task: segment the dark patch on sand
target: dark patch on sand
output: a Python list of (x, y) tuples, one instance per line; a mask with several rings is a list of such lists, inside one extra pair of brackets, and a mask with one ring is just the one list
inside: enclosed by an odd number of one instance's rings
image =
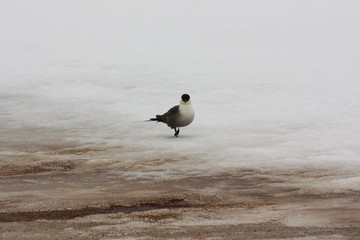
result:
[(0, 176), (11, 176), (15, 175), (34, 174), (49, 172), (58, 171), (69, 171), (74, 169), (78, 166), (81, 165), (82, 161), (52, 161), (48, 162), (43, 162), (30, 164), (26, 165), (26, 164), (19, 165), (13, 164), (9, 164), (0, 166)]
[(47, 211), (40, 211), (18, 212), (14, 212), (0, 213), (0, 222), (28, 221), (33, 221), (42, 219), (45, 220), (60, 220), (71, 219), (91, 215), (102, 214), (125, 213), (129, 214), (133, 212), (138, 212), (154, 210), (165, 209), (183, 208), (190, 207), (190, 204), (185, 201), (185, 199), (179, 198), (162, 198), (155, 201), (143, 202), (138, 203), (131, 205), (117, 205), (115, 204), (103, 207), (104, 206), (96, 207), (87, 207), (80, 209), (67, 209)]
[[(275, 203), (255, 202), (220, 202), (224, 200), (213, 196), (202, 196), (191, 194), (192, 195), (172, 196), (163, 196), (158, 198), (154, 198), (142, 200), (138, 200), (134, 202), (129, 202), (121, 204), (108, 204), (105, 206), (102, 205), (94, 207), (88, 206), (78, 209), (66, 209), (56, 210), (38, 211), (0, 212), (0, 222), (15, 222), (43, 220), (65, 220), (92, 215), (121, 213), (130, 214), (136, 212), (142, 212), (165, 209), (169, 210), (183, 208), (223, 209), (226, 208), (248, 208), (250, 209), (267, 205), (272, 205)], [(139, 218), (148, 218), (156, 221), (157, 218), (163, 218), (165, 217), (150, 213), (146, 215), (136, 216)]]
[(162, 222), (170, 220), (177, 220), (181, 219), (182, 214), (177, 212), (172, 211), (170, 212), (147, 212), (143, 214), (138, 214), (131, 216), (131, 220), (134, 221), (140, 221), (153, 223), (156, 222)]

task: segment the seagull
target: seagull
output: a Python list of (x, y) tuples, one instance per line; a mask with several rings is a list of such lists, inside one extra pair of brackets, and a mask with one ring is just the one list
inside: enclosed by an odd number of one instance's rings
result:
[(194, 118), (194, 111), (190, 100), (190, 96), (187, 94), (183, 94), (181, 97), (180, 105), (177, 105), (173, 107), (168, 111), (162, 115), (158, 115), (157, 114), (155, 118), (150, 118), (149, 122), (150, 121), (154, 121), (166, 123), (170, 128), (175, 130), (175, 135), (173, 136), (178, 137), (180, 131), (180, 127), (184, 127), (192, 123), (192, 122)]

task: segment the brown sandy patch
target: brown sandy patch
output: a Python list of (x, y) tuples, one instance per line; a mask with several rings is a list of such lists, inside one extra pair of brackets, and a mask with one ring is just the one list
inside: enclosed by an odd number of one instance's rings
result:
[(0, 166), (0, 176), (25, 175), (23, 174), (35, 174), (56, 171), (68, 171), (73, 170), (78, 166), (82, 165), (82, 161), (50, 161), (48, 162), (44, 162), (29, 164), (30, 165), (22, 164), (9, 164)]
[(2, 183), (0, 197), (0, 230), (2, 239), (72, 239), (248, 239), (298, 239), (302, 240), (327, 239), (339, 240), (356, 239), (360, 234), (360, 193), (353, 192), (341, 193), (303, 193), (298, 187), (293, 188), (283, 184), (286, 180), (281, 174), (272, 176), (268, 173), (244, 169), (237, 173), (159, 181), (147, 180), (134, 180), (123, 178), (121, 172), (108, 172), (56, 171), (43, 174), (32, 174), (1, 177)]
[[(105, 206), (101, 205), (92, 207), (88, 206), (78, 209), (68, 209), (39, 211), (28, 211), (24, 212), (20, 211), (14, 212), (0, 212), (0, 222), (23, 222), (41, 220), (62, 220), (73, 219), (79, 217), (83, 217), (91, 215), (104, 214), (125, 213), (130, 214), (134, 212), (147, 212), (155, 210), (168, 209), (168, 210), (177, 209), (193, 208), (214, 209), (237, 208), (248, 208), (250, 209), (267, 205), (272, 205), (275, 203), (255, 202), (237, 202), (231, 203), (223, 202), (220, 199), (214, 200), (214, 197), (197, 196), (193, 194), (192, 195), (172, 196), (165, 196), (157, 198), (147, 199), (139, 199), (138, 202), (129, 202), (121, 204), (110, 204)], [(143, 219), (147, 218), (155, 220), (165, 218), (168, 216), (180, 216), (174, 213), (168, 214), (161, 214), (147, 213), (149, 214), (137, 215), (138, 218)]]
[[(331, 190), (319, 191), (305, 183), (328, 180), (337, 174), (342, 175), (340, 171), (315, 169), (272, 172), (261, 171), (254, 169), (231, 169), (219, 173), (200, 176), (181, 173), (172, 179), (129, 178), (127, 174), (136, 172), (145, 173), (176, 162), (189, 160), (175, 157), (155, 158), (132, 161), (120, 158), (123, 152), (140, 151), (135, 148), (122, 147), (86, 146), (73, 143), (59, 143), (50, 141), (46, 143), (24, 143), (12, 146), (10, 141), (7, 146), (21, 153), (14, 155), (2, 155), (0, 169), (0, 229), (1, 239), (165, 239), (299, 239), (303, 240), (326, 239), (342, 240), (357, 239), (360, 234), (360, 193), (353, 191), (332, 192)], [(119, 156), (105, 161), (91, 161), (104, 156)]]
[(93, 207), (88, 206), (80, 209), (66, 209), (46, 211), (39, 211), (17, 212), (0, 212), (0, 222), (11, 222), (45, 220), (60, 220), (73, 219), (79, 217), (83, 217), (91, 215), (103, 214), (124, 213), (140, 212), (153, 210), (164, 209), (186, 208), (191, 206), (182, 198), (178, 198), (175, 197), (171, 198), (160, 198), (155, 200), (144, 201), (136, 203), (132, 203), (128, 205), (120, 204), (111, 204), (107, 206), (103, 206)]

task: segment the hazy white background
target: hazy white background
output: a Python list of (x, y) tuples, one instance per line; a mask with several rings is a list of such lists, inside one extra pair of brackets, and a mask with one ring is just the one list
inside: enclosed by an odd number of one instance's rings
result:
[[(189, 174), (209, 174), (244, 168), (262, 169), (266, 171), (300, 169), (307, 171), (322, 169), (333, 171), (335, 176), (329, 186), (358, 190), (360, 179), (360, 1), (304, 0), (254, 0), (250, 1), (160, 0), (106, 0), (62, 0), (42, 1), (0, 0), (0, 125), (1, 155), (18, 154), (8, 143), (18, 142), (77, 141), (89, 146), (126, 146), (137, 151), (103, 155), (91, 161), (117, 161), (124, 158), (129, 162), (158, 158), (171, 158), (180, 160), (152, 170), (139, 172), (155, 177), (185, 176)], [(181, 130), (179, 139), (173, 138), (173, 131), (163, 124), (141, 122), (178, 104), (182, 93), (190, 93), (196, 114), (193, 124)]]

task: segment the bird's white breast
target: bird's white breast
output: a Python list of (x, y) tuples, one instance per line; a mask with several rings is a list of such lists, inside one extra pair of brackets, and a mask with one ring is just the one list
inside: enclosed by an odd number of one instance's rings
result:
[(186, 126), (190, 124), (194, 119), (194, 111), (191, 102), (187, 102), (186, 104), (181, 103), (179, 106), (180, 117), (178, 122), (179, 122), (180, 127)]

